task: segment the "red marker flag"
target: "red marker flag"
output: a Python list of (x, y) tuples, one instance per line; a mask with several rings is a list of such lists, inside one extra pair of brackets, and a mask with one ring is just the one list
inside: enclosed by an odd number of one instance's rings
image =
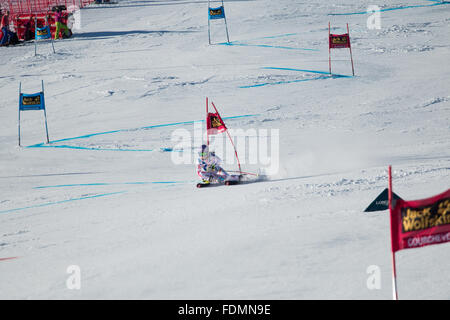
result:
[(436, 196), (427, 199), (411, 201), (397, 200), (395, 206), (392, 210), (391, 219), (391, 232), (392, 250), (394, 253), (399, 250), (415, 248), (448, 242), (450, 242), (450, 188), (448, 190)]
[(234, 149), (236, 158), (238, 163), (239, 172), (242, 173), (241, 167), (236, 148), (233, 141), (228, 131), (226, 126), (219, 113), (213, 102), (211, 103), (216, 113), (209, 112), (209, 102), (207, 97), (206, 99), (206, 123), (207, 129), (206, 134), (207, 132), (207, 144), (209, 147), (209, 135), (214, 135), (219, 134), (223, 132), (226, 132)]
[(207, 115), (207, 133), (208, 135), (212, 135), (219, 134), (226, 131), (227, 129), (225, 124), (218, 112), (216, 113), (212, 113), (208, 112)]

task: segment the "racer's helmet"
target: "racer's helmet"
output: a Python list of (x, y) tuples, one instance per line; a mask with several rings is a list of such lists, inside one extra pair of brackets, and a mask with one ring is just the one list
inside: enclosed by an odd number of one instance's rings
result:
[(208, 155), (209, 151), (209, 147), (207, 145), (203, 144), (201, 147), (201, 149), (199, 153), (199, 156), (202, 158), (206, 158)]

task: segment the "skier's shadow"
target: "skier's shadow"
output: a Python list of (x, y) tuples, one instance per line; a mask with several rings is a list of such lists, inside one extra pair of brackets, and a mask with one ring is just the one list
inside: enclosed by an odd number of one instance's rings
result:
[(303, 179), (315, 177), (316, 176), (309, 176), (295, 177), (280, 179), (270, 179), (270, 176), (262, 175), (261, 175), (257, 177), (252, 179), (253, 178), (250, 178), (246, 180), (242, 180), (238, 185), (251, 184), (265, 182), (277, 182), (293, 180)]
[(261, 181), (270, 182), (277, 182), (293, 180), (298, 180), (312, 178), (328, 175), (329, 174), (320, 174), (316, 175), (310, 175), (306, 176), (292, 177), (287, 178), (273, 179), (269, 179), (263, 180)]
[[(256, 179), (252, 181), (248, 181), (248, 183), (265, 182), (280, 182), (294, 180), (300, 180), (319, 177), (326, 176), (328, 176), (334, 173), (322, 173), (324, 174), (319, 174), (303, 176), (293, 177), (284, 178), (274, 179), (270, 179), (270, 176), (265, 176), (263, 175), (258, 178), (260, 179)], [(241, 184), (244, 184), (246, 182), (241, 182)]]

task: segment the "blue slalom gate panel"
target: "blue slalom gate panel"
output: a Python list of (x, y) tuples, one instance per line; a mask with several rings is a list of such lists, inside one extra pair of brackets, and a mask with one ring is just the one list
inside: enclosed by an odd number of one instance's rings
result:
[(222, 7), (214, 8), (208, 8), (209, 10), (209, 18), (210, 20), (219, 19), (225, 19), (225, 13), (224, 6), (220, 6)]
[(36, 28), (35, 35), (35, 39), (38, 40), (42, 40), (51, 39), (51, 34), (50, 27), (48, 26), (46, 26), (42, 28)]
[(20, 111), (39, 110), (44, 110), (45, 108), (45, 103), (44, 94), (45, 93), (41, 92), (40, 93), (32, 94), (26, 94), (20, 93), (19, 108)]
[(227, 43), (230, 43), (229, 35), (228, 30), (227, 19), (225, 15), (225, 11), (224, 4), (223, 0), (221, 0), (221, 6), (219, 7), (211, 7), (211, 2), (212, 1), (208, 0), (208, 36), (210, 46), (211, 44), (211, 20), (216, 20), (223, 19), (225, 23), (226, 34), (227, 38)]
[(50, 41), (52, 45), (53, 53), (56, 53), (53, 42), (53, 38), (52, 38), (50, 26), (47, 24), (46, 26), (42, 27), (38, 27), (37, 24), (37, 19), (35, 16), (35, 38), (34, 42), (35, 50), (35, 56), (37, 56), (37, 43), (44, 40), (50, 40)]
[(45, 126), (47, 141), (49, 144), (49, 139), (48, 130), (46, 110), (45, 106), (44, 89), (44, 84), (42, 80), (41, 82), (42, 88), (42, 92), (32, 94), (28, 94), (22, 93), (22, 86), (20, 82), (19, 87), (19, 99), (18, 122), (18, 143), (21, 147), (21, 119), (20, 115), (22, 111), (43, 110), (44, 114)]

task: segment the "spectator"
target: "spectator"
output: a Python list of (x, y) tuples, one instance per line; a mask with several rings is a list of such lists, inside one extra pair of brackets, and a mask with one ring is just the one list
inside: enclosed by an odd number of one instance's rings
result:
[(1, 17), (1, 21), (0, 26), (2, 33), (2, 37), (0, 41), (0, 46), (4, 46), (9, 44), (8, 37), (9, 39), (9, 11), (5, 11), (7, 12), (2, 16)]
[(55, 36), (55, 40), (59, 39), (59, 34), (61, 30), (64, 31), (63, 39), (71, 36), (71, 33), (67, 26), (67, 25), (64, 24), (62, 19), (63, 17), (62, 11), (59, 7), (56, 11), (55, 15), (56, 27)]
[[(1, 24), (2, 17), (3, 15), (1, 7), (0, 9), (0, 22)], [(1, 26), (0, 29), (0, 42), (3, 37), (3, 34), (1, 30)]]
[(34, 38), (34, 36), (32, 30), (32, 24), (33, 22), (31, 16), (30, 18), (24, 25), (25, 29), (24, 34), (24, 40), (27, 41), (28, 41)]

